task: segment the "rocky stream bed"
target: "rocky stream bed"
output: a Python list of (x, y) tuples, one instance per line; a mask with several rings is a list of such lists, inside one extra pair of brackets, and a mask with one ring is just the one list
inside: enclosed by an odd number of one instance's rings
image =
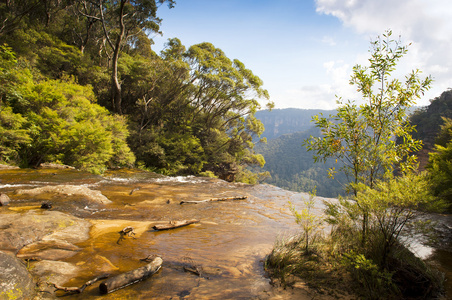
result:
[[(39, 169), (35, 170), (3, 169), (0, 173), (0, 193), (7, 197), (0, 209), (0, 299), (52, 299), (62, 296), (66, 299), (314, 299), (326, 299), (343, 298), (340, 293), (329, 295), (310, 290), (301, 283), (287, 290), (272, 285), (263, 268), (263, 260), (270, 251), (276, 238), (280, 235), (295, 231), (297, 227), (289, 210), (288, 201), (300, 206), (306, 194), (289, 192), (272, 186), (235, 184), (216, 179), (188, 177), (169, 178), (142, 171), (124, 170), (111, 171), (100, 177), (70, 169)], [(99, 281), (85, 287), (82, 293), (71, 294), (61, 289), (67, 287), (81, 287), (92, 279), (105, 275), (116, 276), (147, 265), (146, 258), (157, 255), (164, 261), (160, 269), (151, 277), (103, 296), (99, 289)], [(450, 279), (452, 269), (450, 249), (446, 246), (438, 249), (422, 247), (422, 251), (428, 250)], [(197, 220), (192, 224), (172, 230), (155, 230), (161, 225), (174, 224), (182, 220)], [(450, 236), (451, 218), (443, 216), (444, 239)], [(318, 198), (317, 205), (320, 213), (322, 198)], [(218, 198), (225, 201), (206, 201)], [(202, 201), (197, 203), (183, 203), (188, 201)]]

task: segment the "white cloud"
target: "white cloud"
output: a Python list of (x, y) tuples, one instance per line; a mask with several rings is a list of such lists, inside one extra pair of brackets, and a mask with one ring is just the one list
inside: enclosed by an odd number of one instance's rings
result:
[(330, 36), (324, 36), (321, 41), (326, 44), (330, 46), (335, 46), (337, 44), (335, 40)]
[(423, 71), (424, 75), (431, 74), (434, 79), (433, 88), (425, 97), (422, 104), (428, 104), (427, 100), (436, 97), (443, 91), (452, 86), (452, 40), (450, 36), (452, 29), (452, 2), (448, 0), (378, 0), (316, 0), (316, 11), (320, 14), (330, 15), (339, 19), (346, 27), (350, 28), (366, 39), (374, 38), (388, 29), (392, 29), (395, 36), (401, 35), (403, 43), (413, 42), (407, 55), (401, 62), (402, 73), (407, 74), (410, 70), (419, 68)]

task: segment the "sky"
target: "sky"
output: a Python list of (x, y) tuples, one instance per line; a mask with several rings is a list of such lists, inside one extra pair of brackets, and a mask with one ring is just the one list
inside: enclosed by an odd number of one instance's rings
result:
[(276, 108), (335, 109), (337, 97), (359, 101), (359, 96), (349, 82), (353, 67), (357, 64), (367, 66), (371, 42), (388, 30), (392, 30), (394, 39), (401, 38), (402, 44), (410, 44), (408, 52), (399, 62), (395, 76), (401, 80), (413, 70), (420, 69), (422, 78), (431, 75), (434, 80), (432, 86), (416, 104), (420, 106), (428, 105), (430, 100), (440, 96), (445, 91), (452, 87), (452, 0), (176, 0), (175, 8), (168, 9), (166, 5), (160, 7), (157, 14), (162, 20), (161, 27), (162, 35), (155, 35), (153, 49), (158, 52), (164, 48), (167, 39), (177, 37), (186, 47), (203, 42), (209, 42), (221, 50), (231, 59), (238, 59), (264, 82), (263, 88), (267, 89)]

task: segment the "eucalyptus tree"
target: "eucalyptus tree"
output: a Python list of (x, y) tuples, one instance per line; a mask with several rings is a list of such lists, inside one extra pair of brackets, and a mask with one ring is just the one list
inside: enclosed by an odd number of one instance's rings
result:
[[(407, 52), (407, 46), (401, 44), (400, 40), (393, 40), (391, 31), (388, 31), (371, 43), (370, 58), (368, 67), (357, 65), (353, 68), (350, 84), (355, 86), (363, 98), (359, 101), (338, 99), (337, 114), (326, 117), (320, 115), (314, 116), (313, 120), (322, 133), (320, 137), (311, 137), (304, 142), (309, 151), (314, 151), (314, 158), (316, 162), (332, 158), (344, 164), (340, 169), (349, 179), (347, 190), (356, 196), (358, 192), (358, 184), (363, 184), (372, 189), (376, 181), (384, 179), (385, 175), (392, 174), (396, 167), (404, 172), (414, 169), (416, 165), (416, 156), (412, 154), (421, 147), (421, 142), (413, 139), (411, 133), (414, 129), (407, 121), (407, 109), (429, 89), (432, 81), (431, 76), (421, 79), (419, 70), (414, 70), (406, 76), (404, 81), (392, 77), (398, 62)], [(358, 201), (357, 204), (362, 214), (362, 241), (365, 242), (368, 222), (368, 206)], [(329, 173), (332, 177), (336, 171), (332, 168)], [(402, 142), (396, 144), (396, 138)]]
[[(188, 150), (182, 147), (190, 147), (197, 158), (192, 157), (184, 163), (197, 165), (196, 170), (212, 171), (218, 174), (230, 172), (231, 177), (246, 165), (263, 165), (263, 158), (255, 154), (252, 149), (254, 145), (253, 136), (259, 136), (263, 131), (263, 124), (253, 116), (263, 101), (272, 106), (268, 93), (262, 86), (263, 82), (239, 61), (229, 59), (223, 51), (208, 43), (202, 43), (186, 48), (178, 38), (169, 40), (161, 55), (149, 61), (153, 68), (139, 68), (149, 75), (135, 82), (140, 83), (131, 89), (133, 92), (142, 91), (136, 103), (137, 111), (132, 117), (139, 126), (133, 136), (150, 145), (146, 148), (155, 150), (145, 156), (136, 155), (143, 160), (154, 155), (156, 161), (163, 157), (168, 158), (164, 153), (174, 151), (188, 154)], [(137, 139), (134, 143), (146, 152), (140, 145)], [(160, 138), (159, 147), (154, 143)], [(164, 136), (166, 141), (160, 139)], [(187, 143), (187, 139), (193, 142)]]
[(101, 25), (102, 35), (106, 45), (103, 50), (111, 62), (111, 77), (112, 97), (111, 101), (112, 109), (122, 115), (121, 80), (118, 71), (118, 63), (121, 52), (128, 43), (142, 32), (159, 32), (159, 25), (161, 21), (157, 16), (158, 7), (166, 2), (171, 7), (175, 5), (175, 0), (142, 0), (138, 1), (122, 0), (118, 1), (106, 0), (83, 0), (78, 2), (80, 7), (79, 13), (87, 18), (89, 24), (98, 21)]

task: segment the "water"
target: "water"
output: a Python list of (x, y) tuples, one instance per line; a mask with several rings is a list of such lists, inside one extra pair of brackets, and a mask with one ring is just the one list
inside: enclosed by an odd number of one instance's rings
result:
[[(83, 250), (65, 261), (74, 264), (79, 270), (72, 280), (63, 285), (68, 286), (80, 286), (89, 280), (104, 273), (119, 274), (145, 265), (141, 260), (151, 254), (159, 254), (164, 262), (160, 271), (149, 279), (114, 292), (103, 298), (110, 299), (311, 299), (312, 295), (293, 295), (288, 291), (274, 288), (264, 272), (263, 261), (272, 248), (277, 237), (288, 232), (294, 232), (297, 228), (289, 209), (289, 201), (298, 206), (308, 195), (286, 191), (269, 185), (256, 185), (234, 184), (215, 179), (188, 177), (169, 178), (146, 172), (136, 171), (111, 171), (100, 177), (73, 170), (0, 170), (0, 192), (6, 192), (12, 200), (11, 207), (22, 206), (26, 209), (35, 209), (44, 201), (52, 201), (53, 209), (70, 213), (88, 220), (92, 223), (90, 239), (77, 245)], [(37, 197), (28, 197), (12, 193), (18, 188), (28, 188), (57, 184), (83, 185), (100, 191), (114, 203), (104, 206), (89, 203), (79, 197), (59, 196), (43, 194)], [(173, 230), (159, 232), (152, 229), (153, 225), (187, 219), (198, 219), (199, 223)], [(450, 279), (450, 262), (451, 252), (443, 249), (433, 252), (432, 259), (446, 270)], [(203, 200), (218, 197), (222, 197), (247, 196), (246, 200), (212, 202), (180, 205), (181, 201)], [(98, 283), (86, 289), (83, 294), (64, 297), (68, 299), (99, 299)], [(120, 240), (118, 232), (126, 226), (133, 226), (137, 235)], [(199, 269), (201, 277), (183, 270), (186, 266)]]

